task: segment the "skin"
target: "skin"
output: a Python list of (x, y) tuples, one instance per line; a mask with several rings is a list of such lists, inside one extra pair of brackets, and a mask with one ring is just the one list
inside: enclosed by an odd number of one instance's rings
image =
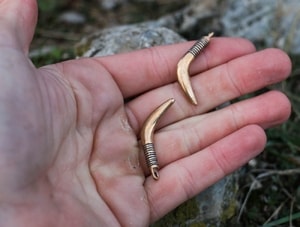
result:
[[(195, 195), (244, 164), (263, 150), (266, 140), (264, 129), (280, 124), (288, 118), (290, 113), (290, 102), (284, 94), (275, 90), (238, 103), (218, 111), (207, 112), (220, 104), (232, 99), (285, 79), (289, 75), (291, 68), (290, 58), (278, 49), (269, 49), (257, 52), (249, 41), (237, 38), (213, 38), (210, 44), (193, 63), (190, 68), (191, 79), (199, 105), (195, 107), (188, 102), (176, 82), (176, 64), (192, 43), (186, 43), (149, 49), (103, 58), (73, 60), (36, 69), (28, 58), (28, 50), (34, 31), (37, 15), (37, 6), (35, 0), (0, 0), (0, 175), (0, 226), (146, 226), (158, 219), (187, 199)], [(171, 110), (160, 119), (154, 138), (160, 164), (160, 181), (155, 181), (148, 172), (138, 141), (140, 128), (154, 107), (171, 97), (177, 99)]]

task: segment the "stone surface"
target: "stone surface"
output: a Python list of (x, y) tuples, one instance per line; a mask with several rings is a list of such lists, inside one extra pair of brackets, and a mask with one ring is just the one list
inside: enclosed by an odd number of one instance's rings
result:
[(300, 54), (300, 1), (294, 0), (266, 0), (262, 1), (256, 0), (243, 0), (239, 1), (231, 0), (227, 0), (222, 2), (220, 17), (220, 20), (223, 27), (223, 34), (227, 36), (235, 36), (244, 37), (251, 40), (259, 46), (266, 47), (278, 47), (283, 49), (290, 53), (296, 54)]
[(198, 195), (178, 207), (156, 223), (151, 226), (154, 227), (161, 227), (170, 226), (175, 227), (186, 226), (215, 227), (232, 226), (236, 226), (235, 219), (233, 218), (236, 214), (237, 208), (238, 207), (237, 196), (238, 185), (237, 183), (238, 175), (239, 174), (235, 173), (224, 178), (220, 181)]
[(134, 50), (151, 47), (151, 46), (162, 45), (170, 44), (184, 41), (184, 39), (179, 35), (171, 30), (166, 28), (153, 26), (149, 23), (144, 24), (126, 25), (102, 30), (89, 36), (84, 38), (76, 47), (76, 51), (78, 56), (88, 57), (97, 56), (102, 56), (131, 51)]
[[(150, 24), (155, 27), (166, 27), (171, 29), (187, 39), (197, 39), (203, 35), (213, 31), (215, 34), (225, 36), (234, 36), (243, 37), (250, 40), (255, 43), (257, 47), (277, 47), (295, 55), (300, 53), (300, 1), (296, 0), (242, 0), (238, 1), (234, 0), (191, 0), (189, 4), (177, 11), (161, 17), (156, 20), (144, 22), (142, 23)], [(135, 0), (139, 2), (144, 0)], [(127, 4), (126, 1), (122, 3)]]
[(201, 1), (197, 0), (193, 0), (185, 7), (175, 12), (162, 17), (155, 21), (157, 24), (157, 26), (162, 26), (167, 27), (182, 35), (188, 39), (197, 39), (203, 35), (209, 33), (213, 31), (216, 33), (221, 33), (221, 26), (219, 18), (219, 9), (218, 0), (203, 0)]
[(159, 25), (170, 28), (188, 39), (197, 39), (204, 34), (214, 31), (215, 33), (223, 36), (238, 37), (243, 37), (250, 40), (255, 43), (257, 47), (277, 47), (282, 49), (291, 54), (300, 54), (300, 1), (296, 0), (242, 0), (238, 1), (234, 0), (224, 0), (220, 1), (216, 0), (205, 0), (201, 1), (197, 0), (193, 0), (190, 4), (178, 11), (162, 17), (155, 22)]

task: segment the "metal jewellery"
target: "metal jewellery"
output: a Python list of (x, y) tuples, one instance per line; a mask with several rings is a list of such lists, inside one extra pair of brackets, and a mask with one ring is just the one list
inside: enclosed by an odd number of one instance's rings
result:
[(159, 166), (156, 154), (154, 147), (153, 138), (154, 130), (157, 123), (160, 118), (166, 111), (166, 110), (176, 101), (172, 98), (166, 101), (154, 110), (149, 116), (146, 120), (142, 128), (141, 133), (141, 140), (143, 147), (144, 152), (148, 168), (149, 168), (152, 176), (155, 180), (159, 180)]
[(185, 94), (194, 105), (197, 105), (197, 102), (190, 80), (189, 72), (188, 72), (190, 64), (199, 54), (208, 44), (211, 38), (214, 34), (215, 33), (209, 33), (208, 35), (203, 37), (194, 44), (180, 60), (178, 63), (177, 68), (177, 75), (178, 81)]

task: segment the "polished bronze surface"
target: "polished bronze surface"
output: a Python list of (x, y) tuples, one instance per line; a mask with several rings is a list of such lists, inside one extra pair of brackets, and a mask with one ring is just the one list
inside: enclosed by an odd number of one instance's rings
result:
[(197, 100), (194, 93), (191, 83), (189, 73), (189, 67), (191, 63), (195, 58), (208, 44), (210, 40), (213, 35), (213, 33), (211, 33), (206, 36), (203, 37), (194, 44), (180, 60), (177, 65), (177, 75), (178, 81), (182, 89), (191, 102), (195, 105), (197, 105)]
[(176, 101), (172, 98), (166, 101), (154, 110), (149, 116), (146, 120), (142, 128), (141, 133), (141, 142), (143, 146), (145, 156), (147, 164), (150, 170), (152, 177), (156, 180), (160, 179), (159, 178), (159, 172), (158, 174), (159, 166), (154, 147), (153, 138), (155, 127), (157, 123), (160, 118), (166, 111), (166, 110)]

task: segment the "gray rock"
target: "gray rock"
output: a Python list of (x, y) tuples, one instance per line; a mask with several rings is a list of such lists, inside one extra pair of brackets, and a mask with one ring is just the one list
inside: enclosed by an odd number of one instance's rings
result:
[(278, 47), (283, 49), (290, 53), (300, 53), (300, 19), (299, 15), (300, 5), (300, 1), (296, 0), (266, 0), (262, 1), (254, 0), (243, 0), (239, 1), (231, 0), (222, 1), (221, 14), (220, 20), (223, 26), (223, 34), (227, 36), (235, 36), (244, 37), (258, 44), (260, 44), (264, 47)]
[(219, 18), (219, 7), (218, 0), (203, 0), (201, 1), (197, 0), (193, 0), (185, 7), (175, 12), (162, 17), (155, 21), (157, 24), (157, 26), (163, 26), (171, 29), (187, 38), (194, 39), (198, 39), (201, 35), (207, 34), (211, 32), (220, 33), (221, 26)]
[(101, 56), (112, 55), (118, 53), (126, 52), (158, 45), (163, 45), (175, 43), (185, 41), (181, 36), (169, 29), (161, 27), (157, 27), (145, 24), (137, 24), (135, 25), (127, 25), (110, 28), (102, 30), (84, 38), (76, 47), (76, 51), (78, 56), (88, 57), (97, 56)]
[(199, 226), (212, 227), (233, 226), (237, 226), (234, 217), (238, 207), (237, 197), (238, 183), (237, 185), (238, 177), (238, 173), (235, 173), (224, 178), (220, 181), (198, 195), (178, 207), (170, 213), (160, 220), (152, 225), (152, 227), (161, 227), (170, 226), (174, 227), (187, 226)]
[(188, 39), (197, 39), (203, 35), (213, 31), (216, 34), (233, 37), (243, 37), (252, 41), (259, 47), (277, 47), (295, 55), (300, 53), (300, 19), (299, 15), (300, 5), (300, 1), (294, 0), (266, 0), (262, 1), (256, 0), (243, 0), (239, 1), (233, 0), (225, 0), (221, 1), (215, 0), (194, 0), (189, 4), (175, 12), (164, 16), (156, 20), (143, 22), (146, 26), (157, 27), (165, 27), (171, 29), (184, 37)]
[(178, 11), (162, 17), (155, 21), (156, 25), (167, 27), (189, 39), (196, 39), (203, 35), (213, 31), (217, 34), (225, 36), (236, 37), (243, 37), (252, 41), (259, 47), (278, 47), (290, 53), (295, 54), (300, 54), (300, 19), (299, 15), (300, 7), (300, 1), (296, 0), (266, 0), (262, 1), (256, 0), (243, 0), (239, 1), (233, 0), (225, 0), (221, 1), (213, 0), (205, 0), (201, 1), (197, 0), (193, 0), (189, 5)]
[[(300, 5), (300, 1), (296, 0), (266, 0), (262, 1), (256, 0), (243, 0), (239, 1), (233, 0), (225, 0), (221, 1), (215, 0), (192, 0), (189, 4), (177, 11), (161, 17), (156, 20), (142, 22), (145, 26), (158, 27), (166, 27), (178, 33), (187, 39), (197, 39), (203, 35), (212, 32), (225, 36), (234, 36), (243, 37), (252, 41), (259, 47), (277, 47), (293, 54), (300, 54), (300, 19), (299, 15)], [(121, 0), (108, 1), (111, 2), (116, 2)], [(134, 0), (138, 2), (147, 0)], [(102, 0), (103, 4), (106, 1)]]

